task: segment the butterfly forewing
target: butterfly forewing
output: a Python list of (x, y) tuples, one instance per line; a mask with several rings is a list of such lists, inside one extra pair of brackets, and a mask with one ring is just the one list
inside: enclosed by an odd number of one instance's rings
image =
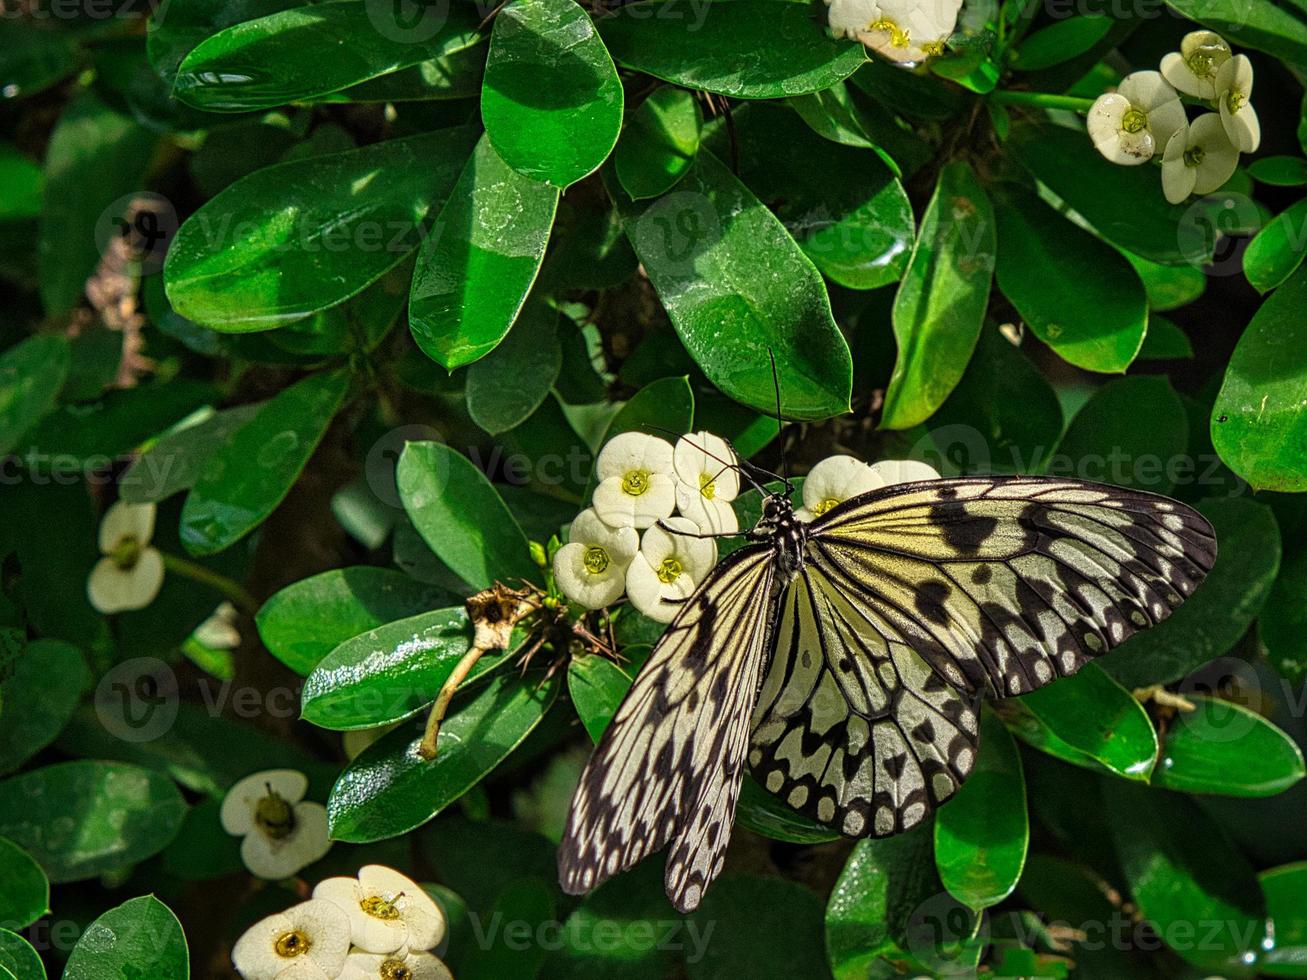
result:
[(765, 663), (770, 622), (776, 604), (771, 592), (774, 573), (771, 548), (760, 546), (739, 550), (721, 563), (666, 630), (613, 719), (582, 774), (559, 851), (560, 884), (568, 893), (582, 893), (671, 842), (666, 872), (667, 894), (683, 912), (696, 908), (704, 889), (720, 870), (730, 833), (747, 750), (749, 720)]

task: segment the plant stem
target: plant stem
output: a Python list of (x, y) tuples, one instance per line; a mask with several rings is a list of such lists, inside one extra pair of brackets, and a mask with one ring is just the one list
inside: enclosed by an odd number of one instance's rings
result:
[(987, 97), (992, 101), (1000, 104), (1021, 105), (1052, 109), (1060, 109), (1086, 113), (1092, 106), (1095, 100), (1080, 97), (1033, 92), (1005, 90), (996, 90)]
[(448, 708), (449, 703), (456, 692), (458, 687), (482, 655), (489, 652), (486, 648), (474, 645), (469, 649), (456, 666), (442, 687), (429, 713), (424, 734), (417, 751), (422, 758), (428, 760), (434, 759), (437, 753), (437, 744), (440, 727)]
[(261, 604), (244, 587), (230, 578), (190, 560), (174, 555), (165, 553), (163, 557), (165, 569), (169, 572), (213, 588), (223, 594), (242, 613), (251, 617), (256, 616)]

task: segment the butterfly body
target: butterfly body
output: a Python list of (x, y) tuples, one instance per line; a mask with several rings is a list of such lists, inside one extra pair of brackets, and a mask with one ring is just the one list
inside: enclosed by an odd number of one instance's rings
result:
[(807, 525), (796, 517), (786, 496), (765, 496), (762, 519), (745, 537), (752, 542), (721, 561), (670, 624), (607, 729), (581, 778), (559, 852), (560, 882), (572, 894), (584, 891), (669, 844), (666, 893), (681, 911), (693, 909), (722, 866), (746, 764), (765, 788), (800, 812), (849, 836), (888, 836), (914, 827), (953, 795), (971, 772), (979, 747), (979, 700), (1021, 695), (1076, 672), (1090, 660), (1168, 616), (1198, 586), (1215, 559), (1216, 542), (1209, 522), (1188, 506), (1158, 495), (1067, 480), (1022, 478), (933, 480), (885, 487), (841, 503)]

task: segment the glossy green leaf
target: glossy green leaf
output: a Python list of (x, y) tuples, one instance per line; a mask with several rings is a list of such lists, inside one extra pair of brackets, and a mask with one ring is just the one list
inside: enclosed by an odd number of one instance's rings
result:
[[(876, 146), (869, 134), (860, 108), (852, 99), (846, 82), (840, 82), (824, 90), (789, 99), (788, 103), (812, 130), (828, 140), (848, 146), (876, 150)], [(897, 165), (887, 153), (879, 151), (881, 158), (897, 177), (903, 176)]]
[(1233, 45), (1254, 48), (1284, 59), (1300, 68), (1307, 67), (1307, 11), (1300, 5), (1289, 3), (1284, 5), (1268, 4), (1243, 5), (1239, 0), (1167, 0), (1167, 5), (1184, 17), (1194, 20), (1221, 34)]
[(0, 773), (11, 772), (53, 741), (70, 718), (82, 695), (90, 685), (91, 677), (81, 653), (75, 646), (57, 639), (40, 639), (31, 642), (12, 668), (0, 684)]
[(821, 276), (774, 215), (710, 153), (702, 150), (674, 192), (650, 204), (619, 202), (627, 234), (687, 350), (709, 378), (723, 393), (759, 411), (774, 412), (776, 399), (769, 350), (778, 364), (782, 415), (797, 419), (825, 418), (848, 411), (852, 367), (847, 345), (834, 322)]
[(149, 857), (167, 845), (179, 827), (187, 806), (170, 778), (131, 765), (76, 760), (48, 766), (0, 781), (0, 834), (31, 853), (54, 883), (92, 878)]
[(1010, 731), (1031, 746), (1054, 757), (1090, 769), (1105, 770), (1128, 780), (1147, 781), (1153, 770), (1158, 750), (1158, 737), (1145, 710), (1131, 694), (1095, 664), (1088, 664), (1072, 678), (1066, 678), (1025, 696), (1000, 702), (997, 709)]
[(1256, 234), (1243, 253), (1243, 268), (1248, 281), (1260, 292), (1265, 293), (1283, 283), (1298, 269), (1307, 253), (1307, 198), (1298, 201), (1276, 217)]
[(1252, 976), (1255, 971), (1250, 967), (1265, 935), (1265, 903), (1253, 871), (1247, 861), (1194, 802), (1182, 796), (1118, 781), (1109, 781), (1103, 785), (1108, 820), (1120, 864), (1140, 913), (1153, 923), (1161, 937), (1171, 937), (1172, 949), (1191, 964), (1232, 977)]
[(972, 909), (984, 909), (996, 904), (1012, 893), (1021, 875), (1029, 842), (1029, 824), (1026, 806), (1026, 789), (1018, 749), (999, 718), (989, 711), (982, 715), (980, 748), (973, 771), (952, 799), (939, 809), (934, 823), (935, 861), (941, 881), (950, 894)]
[(68, 340), (59, 334), (38, 334), (12, 346), (0, 356), (0, 456), (7, 454), (19, 444), (25, 434), (54, 407), (69, 370), (71, 361)]
[(1009, 145), (1020, 163), (1078, 213), (1107, 241), (1145, 258), (1167, 265), (1199, 265), (1211, 259), (1214, 242), (1210, 221), (1194, 209), (1168, 203), (1158, 191), (1157, 174), (1149, 167), (1121, 167), (1092, 152), (1084, 153), (1089, 138), (1081, 131), (1054, 126), (1023, 125), (1014, 127)]
[(206, 418), (165, 435), (137, 457), (120, 478), (118, 484), (121, 498), (133, 503), (158, 502), (180, 491), (191, 489), (198, 480), (208, 459), (223, 448), (239, 429), (252, 419), (263, 408), (263, 403), (254, 403), (212, 413)]
[(860, 44), (832, 40), (805, 5), (783, 0), (721, 0), (696, 8), (685, 7), (672, 0), (646, 0), (619, 8), (600, 23), (600, 33), (616, 61), (622, 66), (692, 89), (747, 99), (783, 98), (824, 90), (852, 73), (867, 59)]
[(1268, 947), (1263, 950), (1257, 967), (1262, 975), (1273, 977), (1307, 977), (1307, 862), (1298, 862), (1269, 869), (1259, 874), (1259, 882), (1265, 895), (1268, 918), (1272, 924), (1268, 931)]
[(451, 604), (454, 597), (443, 590), (392, 570), (363, 566), (328, 571), (293, 583), (270, 597), (259, 611), (255, 621), (264, 646), (288, 667), (302, 675), (308, 675), (326, 655), (346, 641), (391, 622)]
[(492, 434), (502, 433), (526, 421), (547, 398), (562, 369), (562, 351), (559, 339), (559, 314), (545, 302), (531, 302), (524, 308), (510, 332), (498, 346), (468, 368), (465, 392), (468, 414), (482, 429)]
[[(479, 42), (443, 57), (429, 60), (321, 97), (315, 101), (330, 103), (401, 103), (475, 98), (480, 94), (486, 58), (486, 47)], [(425, 8), (434, 12), (437, 8)]]
[(1280, 674), (1296, 684), (1307, 679), (1307, 549), (1300, 546), (1295, 550), (1287, 551), (1281, 568), (1258, 622), (1259, 635), (1266, 648), (1267, 657)]
[(328, 801), (329, 825), (333, 838), (359, 843), (392, 837), (416, 828), (455, 801), (500, 764), (538, 724), (555, 699), (559, 685), (557, 677), (542, 682), (538, 675), (510, 673), (491, 682), (472, 698), (453, 705), (440, 730), (436, 757), (428, 762), (416, 754), (417, 737), (405, 726), (385, 737), (362, 754), (342, 774)]
[(1185, 695), (1197, 710), (1179, 712), (1165, 731), (1152, 783), (1176, 791), (1244, 797), (1275, 796), (1307, 776), (1301, 750), (1284, 731), (1244, 706), (1228, 701), (1189, 694)]
[(438, 558), (474, 589), (487, 589), (496, 581), (511, 582), (517, 578), (537, 579), (540, 571), (531, 560), (526, 538), (491, 483), (467, 458), (441, 443), (417, 442), (406, 445), (397, 468), (397, 485), (404, 507), (419, 533)]
[(521, 176), (502, 161), (488, 139), (481, 138), (427, 236), (419, 254), (410, 292), (409, 322), (416, 342), (428, 356), (449, 370), (469, 364), (493, 350), (509, 331), (537, 277), (552, 227), (559, 196), (558, 188)]
[(336, 305), (357, 294), (414, 251), (424, 233), (419, 228), (432, 209), (449, 195), (477, 133), (467, 126), (403, 139), (388, 141), (337, 154), (281, 163), (239, 180), (205, 204), (183, 224), (170, 248), (164, 270), (168, 297), (177, 313), (201, 325), (231, 333), (271, 329)]
[(989, 296), (996, 248), (994, 215), (988, 198), (968, 165), (956, 161), (944, 167), (923, 218), (905, 276), (895, 297), (892, 319), (898, 354), (885, 396), (881, 425), (890, 429), (909, 428), (927, 419), (946, 399), (964, 373), (982, 327)]
[(334, 92), (387, 73), (461, 50), (477, 42), (479, 17), (473, 8), (457, 4), (443, 9), (439, 17), (419, 18), (417, 25), (401, 22), (397, 9), (349, 0), (327, 0), (238, 23), (207, 38), (187, 54), (178, 68), (173, 90), (176, 97), (191, 106), (211, 112), (233, 112), (269, 108)]
[(596, 655), (573, 658), (568, 668), (568, 691), (576, 711), (592, 740), (596, 742), (611, 720), (632, 682), (632, 677), (613, 661)]
[(1150, 315), (1147, 332), (1136, 358), (1141, 361), (1187, 359), (1194, 357), (1193, 348), (1188, 337), (1181, 328), (1172, 321), (1162, 316)]
[(750, 774), (746, 774), (742, 782), (736, 808), (736, 825), (765, 837), (789, 843), (808, 845), (840, 840), (841, 836), (838, 832), (801, 814), (781, 799), (768, 791)]
[[(1193, 471), (1185, 456), (1188, 444), (1188, 420), (1183, 405), (1165, 377), (1133, 376), (1112, 381), (1099, 388), (1071, 421), (1055, 456), (1047, 464), (1046, 473), (1164, 493), (1169, 492), (1179, 479), (1192, 479)], [(1149, 419), (1148, 427), (1139, 426), (1139, 419)]]
[(102, 258), (102, 252), (119, 233), (114, 219), (120, 219), (128, 204), (127, 196), (142, 190), (144, 173), (157, 137), (132, 119), (112, 109), (87, 90), (67, 105), (51, 136), (45, 159), (45, 208), (41, 218), (39, 235), (40, 295), (47, 314), (57, 316), (68, 314), (83, 296), (86, 282)]
[(700, 958), (685, 964), (689, 980), (712, 980), (723, 977), (747, 977), (753, 980), (790, 980), (799, 976), (808, 980), (824, 980), (829, 974), (825, 963), (821, 898), (813, 891), (797, 883), (770, 876), (724, 876), (709, 889), (692, 917), (701, 930), (712, 928), (711, 939)]
[(63, 976), (65, 980), (117, 980), (128, 977), (166, 977), (170, 980), (186, 980), (190, 976), (188, 947), (181, 924), (169, 908), (152, 895), (132, 899), (106, 912), (88, 926), (71, 952)]
[(8, 143), (0, 142), (0, 221), (12, 221), (37, 217), (41, 214), (44, 177), (41, 167)]
[(6, 838), (0, 837), (0, 921), (13, 928), (23, 929), (49, 912), (49, 883), (44, 872), (32, 857), (24, 850)]
[[(354, 730), (388, 725), (407, 718), (434, 701), (439, 690), (471, 646), (472, 632), (464, 608), (455, 607), (422, 613), (372, 629), (340, 644), (317, 665), (305, 682), (301, 695), (303, 719), (320, 727), (335, 730)], [(499, 666), (511, 653), (484, 654), (468, 675), (469, 681)], [(510, 650), (522, 641), (519, 633)]]
[(601, 166), (617, 142), (623, 119), (623, 89), (612, 61), (587, 12), (571, 0), (513, 0), (495, 16), (481, 97), (481, 112), (488, 137), (501, 159), (524, 177), (547, 182), (562, 190)]
[(1293, 492), (1307, 489), (1307, 322), (1301, 314), (1307, 299), (1307, 270), (1301, 269), (1257, 310), (1232, 354), (1212, 414), (1211, 431), (1214, 447), (1229, 467), (1256, 488)]
[(0, 976), (5, 980), (46, 980), (47, 975), (40, 956), (30, 943), (25, 938), (0, 927)]
[(1069, 363), (1088, 370), (1110, 373), (1123, 372), (1134, 359), (1142, 343), (1148, 323), (1147, 297), (1142, 283), (1122, 254), (1054, 211), (1032, 193), (1013, 185), (1002, 188), (995, 200), (998, 229), (998, 258), (995, 272), (999, 287), (1035, 335)]
[(1012, 67), (1019, 71), (1037, 71), (1071, 60), (1094, 47), (1107, 33), (1113, 24), (1113, 18), (1099, 15), (1069, 17), (1034, 32), (1020, 42), (1016, 50), (1016, 55), (1012, 60)]
[(183, 546), (193, 554), (212, 554), (231, 546), (264, 521), (284, 499), (324, 435), (348, 390), (349, 377), (341, 371), (311, 375), (286, 389), (264, 404), (254, 418), (238, 429), (206, 463), (185, 502), (180, 520)]
[(697, 101), (689, 91), (671, 86), (664, 86), (654, 90), (641, 104), (629, 120), (615, 151), (614, 162), (616, 176), (626, 194), (634, 200), (653, 198), (669, 191), (684, 174), (698, 152), (702, 123), (702, 114)]
[(1136, 635), (1098, 662), (1125, 687), (1132, 689), (1154, 683), (1167, 683), (1178, 680), (1204, 663), (1228, 652), (1241, 637), (1261, 610), (1277, 574), (1281, 557), (1280, 533), (1270, 508), (1246, 498), (1212, 498), (1199, 503), (1198, 510), (1214, 524), (1219, 549), (1216, 563), (1199, 589), (1167, 620)]
[(1248, 172), (1258, 182), (1274, 186), (1283, 186), (1290, 187), (1307, 185), (1307, 159), (1295, 156), (1271, 156), (1252, 161), (1248, 166)]
[(1206, 291), (1207, 279), (1202, 269), (1189, 265), (1170, 266), (1155, 262), (1127, 252), (1123, 252), (1143, 283), (1147, 294), (1150, 310), (1154, 312), (1164, 312), (1178, 308), (1196, 300)]

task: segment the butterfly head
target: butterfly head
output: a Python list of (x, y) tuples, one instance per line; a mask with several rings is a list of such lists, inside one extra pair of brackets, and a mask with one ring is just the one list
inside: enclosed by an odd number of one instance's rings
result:
[(762, 516), (748, 537), (754, 540), (772, 542), (782, 574), (782, 578), (786, 581), (799, 571), (803, 564), (803, 553), (807, 538), (807, 526), (795, 514), (789, 496), (782, 494), (769, 494), (763, 498)]

